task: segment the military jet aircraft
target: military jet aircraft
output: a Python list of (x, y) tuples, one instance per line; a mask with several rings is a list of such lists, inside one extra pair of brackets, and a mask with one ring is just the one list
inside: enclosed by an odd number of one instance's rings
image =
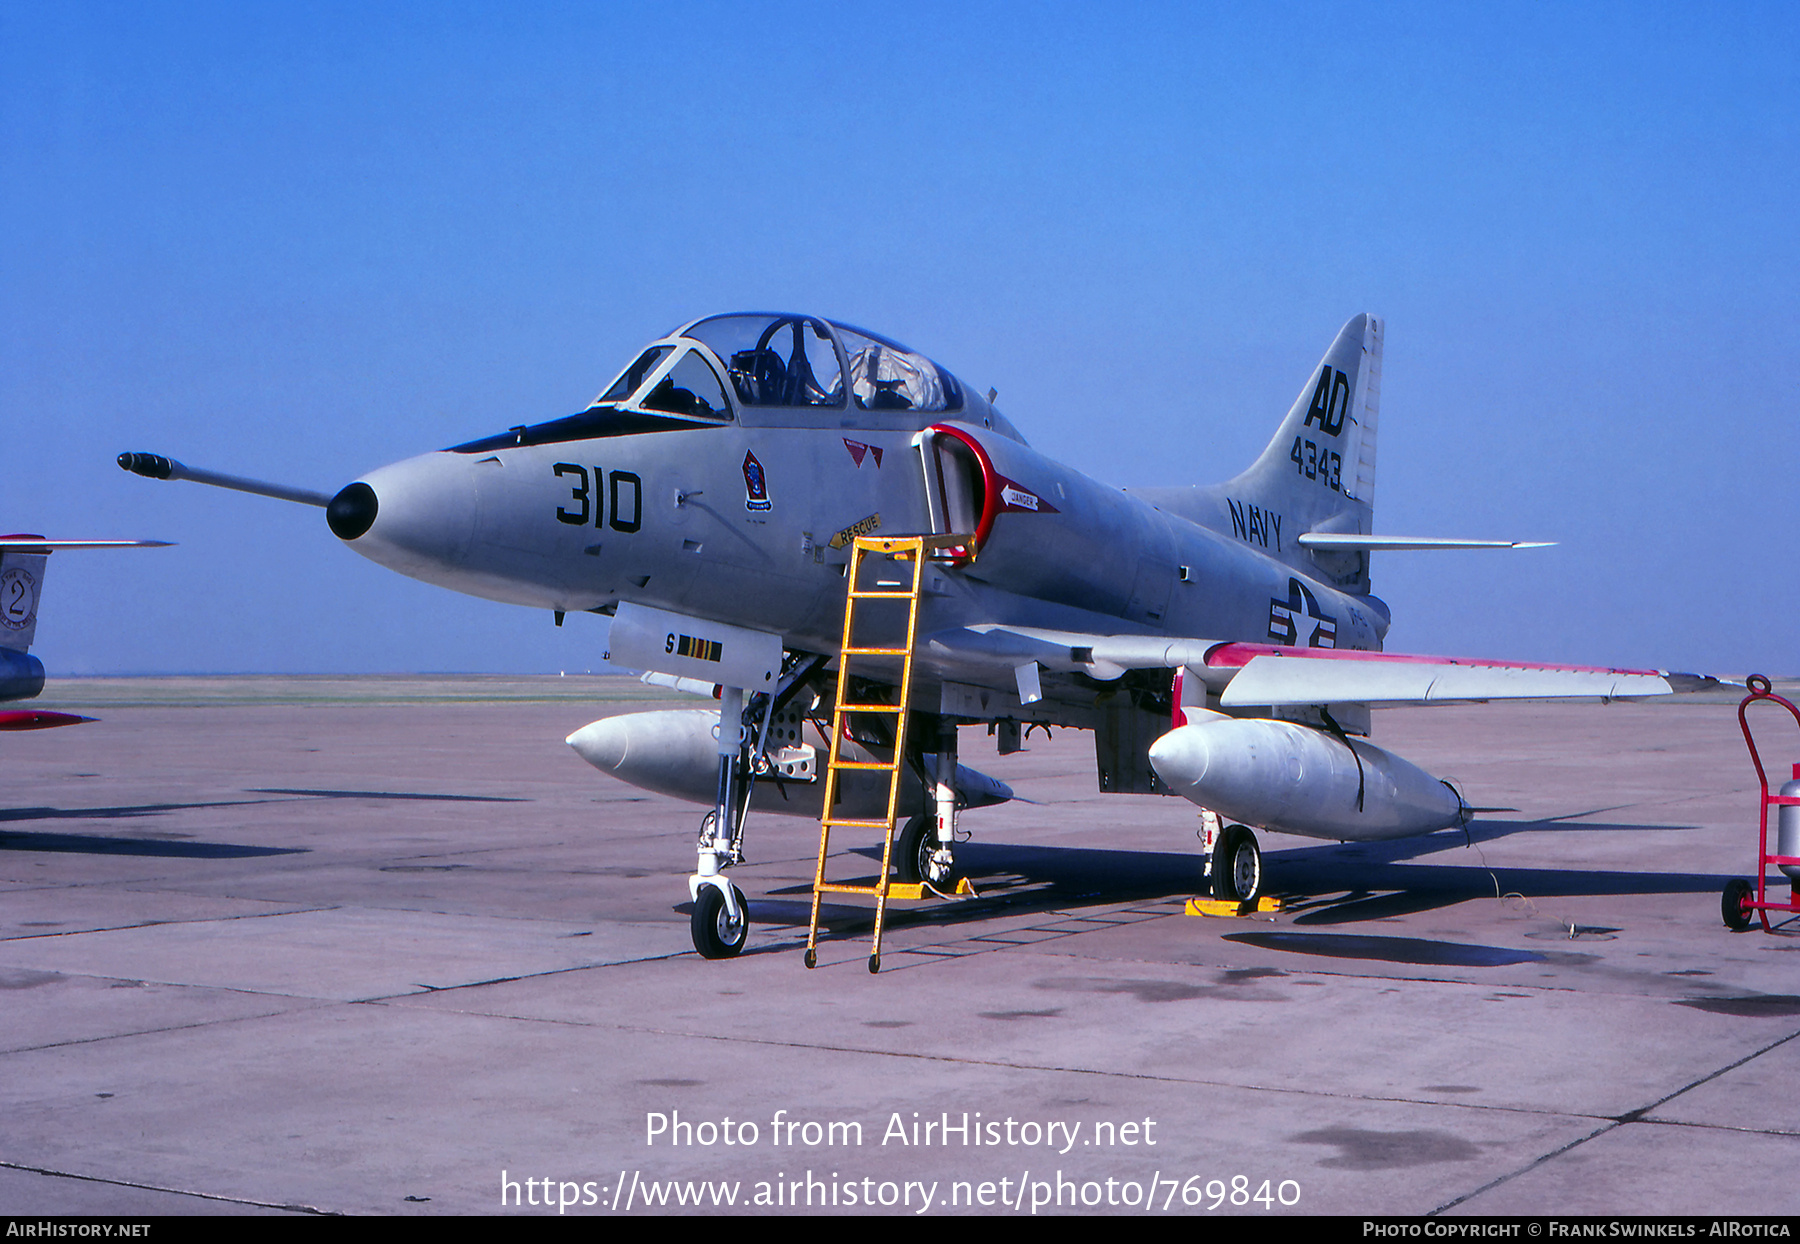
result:
[[(846, 579), (858, 537), (938, 536), (910, 601), (911, 699), (898, 705), (899, 675), (857, 679), (857, 703), (887, 707), (848, 717), (842, 753), (868, 767), (838, 786), (838, 814), (879, 816), (888, 788), (875, 774), (904, 737), (899, 876), (944, 885), (954, 870), (958, 810), (1011, 797), (1006, 786), (958, 764), (958, 725), (987, 724), (1005, 754), (1034, 723), (1092, 729), (1102, 791), (1180, 794), (1211, 812), (1210, 883), (1219, 896), (1252, 899), (1263, 885), (1256, 828), (1349, 841), (1422, 834), (1463, 823), (1471, 811), (1450, 787), (1368, 741), (1371, 703), (1669, 693), (1665, 673), (1404, 656), (1382, 652), (1390, 609), (1371, 592), (1370, 553), (1381, 550), (1520, 547), (1515, 542), (1372, 534), (1383, 324), (1363, 314), (1344, 325), (1258, 460), (1226, 484), (1121, 492), (1036, 452), (993, 403), (921, 354), (877, 334), (805, 314), (725, 314), (692, 321), (647, 346), (581, 413), (505, 430), (374, 470), (332, 496), (201, 471), (153, 454), (121, 454), (120, 466), (144, 476), (205, 482), (325, 506), (329, 529), (356, 552), (409, 576), (477, 596), (547, 610), (611, 615), (609, 660), (714, 693), (718, 709), (626, 715), (595, 722), (567, 740), (589, 762), (637, 785), (709, 804), (690, 887), (694, 944), (707, 957), (731, 957), (746, 944), (746, 901), (725, 874), (740, 859), (747, 809), (822, 815), (821, 764), (845, 634)], [(906, 578), (876, 557), (875, 583)]]
[[(48, 540), (38, 535), (0, 535), (0, 702), (37, 697), (44, 685), (45, 671), (41, 662), (28, 653), (35, 636), (38, 606), (48, 557), (53, 550), (143, 547), (166, 547), (169, 542), (108, 540)], [(90, 718), (44, 710), (0, 710), (0, 730), (42, 729), (88, 722)]]

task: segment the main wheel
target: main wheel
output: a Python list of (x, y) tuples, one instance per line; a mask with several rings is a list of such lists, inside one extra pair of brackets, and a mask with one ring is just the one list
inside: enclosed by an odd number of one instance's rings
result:
[(941, 887), (948, 879), (950, 870), (936, 865), (934, 859), (938, 846), (935, 817), (919, 814), (909, 819), (897, 839), (894, 848), (894, 866), (897, 880), (906, 883), (926, 883)]
[(1753, 918), (1753, 909), (1748, 905), (1752, 902), (1753, 888), (1747, 880), (1733, 879), (1724, 888), (1721, 900), (1721, 916), (1726, 927), (1734, 931), (1742, 931), (1751, 925)]
[(732, 891), (741, 915), (736, 921), (732, 920), (722, 895), (716, 886), (705, 885), (700, 888), (691, 917), (691, 933), (695, 949), (706, 959), (721, 959), (734, 957), (742, 951), (747, 941), (748, 924), (746, 899), (734, 884)]
[(1253, 832), (1243, 825), (1232, 825), (1222, 832), (1215, 848), (1212, 869), (1213, 897), (1226, 901), (1253, 903), (1260, 897), (1263, 882), (1261, 854)]

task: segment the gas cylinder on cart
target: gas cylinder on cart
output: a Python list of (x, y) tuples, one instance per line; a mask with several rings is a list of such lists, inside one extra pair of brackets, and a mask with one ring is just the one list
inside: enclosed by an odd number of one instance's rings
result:
[[(1778, 806), (1777, 817), (1778, 834), (1775, 854), (1782, 856), (1800, 856), (1800, 805), (1785, 804)], [(1793, 769), (1793, 778), (1781, 787), (1778, 794), (1783, 797), (1800, 797), (1800, 764), (1794, 764)], [(1800, 864), (1780, 864), (1778, 869), (1792, 881), (1800, 882)]]

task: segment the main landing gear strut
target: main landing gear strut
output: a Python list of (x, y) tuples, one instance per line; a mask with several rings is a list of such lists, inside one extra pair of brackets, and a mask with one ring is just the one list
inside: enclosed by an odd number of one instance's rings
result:
[(1207, 870), (1213, 897), (1222, 901), (1253, 904), (1262, 896), (1264, 881), (1261, 851), (1254, 832), (1244, 825), (1221, 826), (1221, 820), (1216, 813), (1207, 810), (1203, 815), (1202, 840), (1208, 854)]
[(929, 810), (909, 818), (896, 839), (893, 849), (896, 880), (909, 883), (923, 883), (935, 889), (946, 889), (951, 885), (955, 870), (954, 852), (957, 811), (957, 795), (953, 781), (958, 762), (957, 728), (953, 719), (943, 718), (938, 721), (935, 780), (924, 783), (930, 803)]

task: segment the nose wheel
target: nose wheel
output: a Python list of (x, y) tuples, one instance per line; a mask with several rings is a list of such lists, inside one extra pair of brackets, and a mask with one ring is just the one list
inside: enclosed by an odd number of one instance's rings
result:
[(724, 959), (737, 956), (746, 945), (748, 929), (747, 904), (742, 891), (733, 884), (732, 893), (738, 914), (734, 920), (720, 889), (713, 885), (702, 885), (696, 897), (691, 918), (691, 930), (694, 947), (704, 957), (710, 959)]
[(939, 841), (934, 818), (925, 814), (918, 814), (909, 819), (897, 839), (893, 851), (896, 880), (907, 883), (925, 883), (943, 889), (950, 881), (955, 867), (952, 849)]

